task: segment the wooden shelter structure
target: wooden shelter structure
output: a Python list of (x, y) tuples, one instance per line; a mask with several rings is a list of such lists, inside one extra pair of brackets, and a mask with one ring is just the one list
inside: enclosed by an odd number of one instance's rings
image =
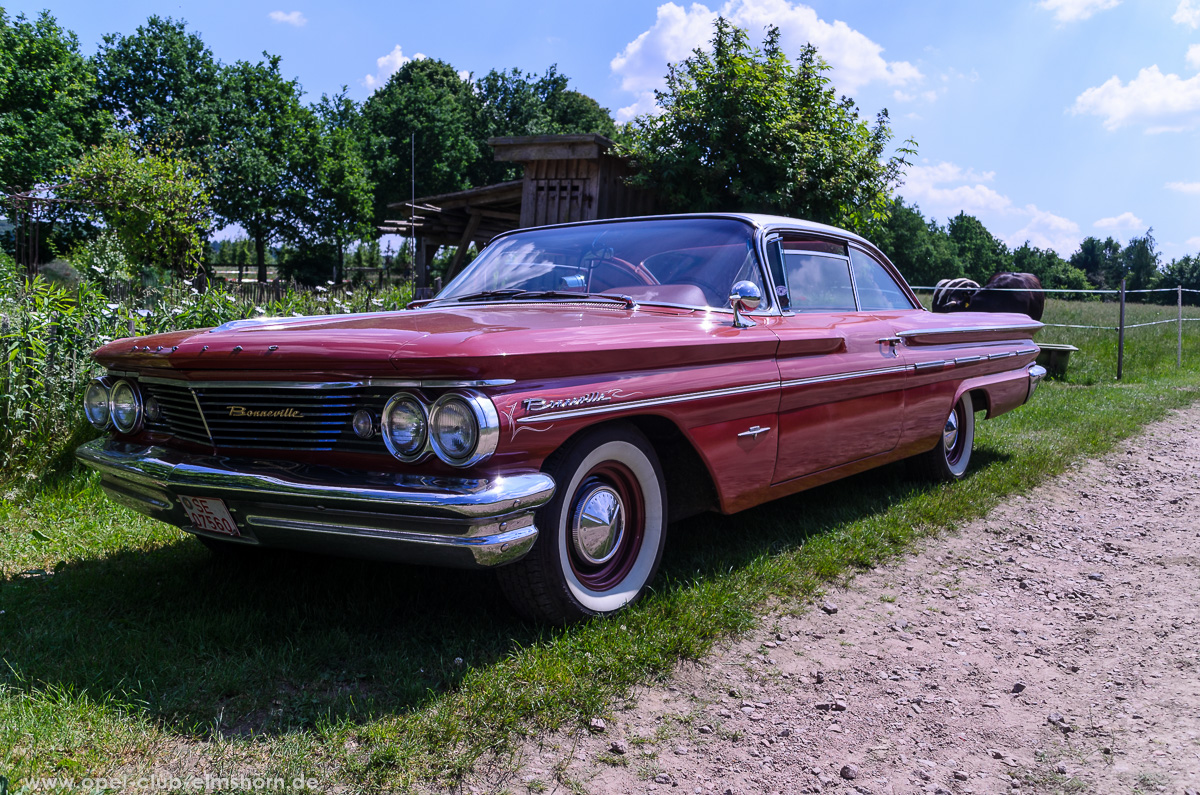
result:
[(481, 247), (496, 235), (512, 229), (569, 222), (654, 214), (658, 209), (652, 192), (627, 186), (624, 179), (633, 173), (627, 159), (609, 153), (615, 142), (598, 134), (575, 134), (492, 138), (488, 140), (497, 161), (524, 164), (524, 179), (390, 204), (389, 208), (409, 217), (386, 221), (379, 231), (389, 234), (414, 235), (417, 288), (428, 288), (428, 263), (441, 245), (458, 247), (447, 271), (447, 278), (456, 274), (471, 243)]

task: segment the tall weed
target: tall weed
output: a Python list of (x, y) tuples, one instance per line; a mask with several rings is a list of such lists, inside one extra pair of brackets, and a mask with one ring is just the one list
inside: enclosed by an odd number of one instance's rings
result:
[(90, 434), (79, 400), (86, 383), (99, 370), (89, 356), (97, 347), (114, 339), (180, 329), (209, 327), (232, 320), (256, 317), (351, 313), (402, 308), (411, 298), (411, 287), (354, 290), (317, 287), (314, 291), (290, 286), (277, 298), (258, 303), (235, 287), (215, 284), (202, 293), (182, 281), (131, 293), (120, 299), (110, 298), (99, 284), (109, 284), (107, 279), (87, 281), (76, 287), (59, 286), (38, 278), (28, 279), (10, 258), (0, 253), (0, 482), (10, 483), (37, 479), (49, 463)]

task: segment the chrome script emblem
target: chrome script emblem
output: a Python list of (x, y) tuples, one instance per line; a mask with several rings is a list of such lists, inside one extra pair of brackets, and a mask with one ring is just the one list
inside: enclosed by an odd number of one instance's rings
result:
[(622, 390), (614, 389), (605, 391), (592, 392), (580, 396), (550, 400), (539, 398), (527, 398), (523, 400), (522, 404), (526, 411), (533, 413), (554, 409), (578, 407), (592, 404), (610, 402), (615, 394)]
[(304, 414), (294, 408), (276, 409), (249, 409), (245, 407), (236, 405), (228, 405), (228, 417), (267, 418), (303, 418)]

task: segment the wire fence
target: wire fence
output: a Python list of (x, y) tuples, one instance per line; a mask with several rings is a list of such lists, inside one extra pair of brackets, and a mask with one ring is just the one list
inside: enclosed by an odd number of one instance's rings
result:
[[(1114, 295), (1119, 298), (1119, 320), (1116, 326), (1047, 323), (1043, 325), (1051, 327), (1107, 331), (1116, 331), (1118, 335), (1117, 358), (1117, 380), (1121, 380), (1123, 375), (1125, 334), (1127, 330), (1175, 323), (1178, 327), (1176, 368), (1182, 368), (1183, 328), (1186, 322), (1200, 321), (1200, 317), (1183, 317), (1183, 293), (1200, 294), (1200, 290), (1182, 287), (1152, 288), (1127, 290), (1124, 278), (1119, 289), (1096, 289), (1084, 290), (1064, 288), (986, 288), (990, 291), (1027, 293), (1033, 292), (1087, 296)], [(1133, 294), (1176, 293), (1177, 318), (1131, 324), (1125, 322), (1127, 297)], [(937, 287), (912, 287), (913, 291), (937, 291)]]

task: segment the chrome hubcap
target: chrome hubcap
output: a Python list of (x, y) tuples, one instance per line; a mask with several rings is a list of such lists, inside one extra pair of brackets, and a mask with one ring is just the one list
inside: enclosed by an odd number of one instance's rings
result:
[(572, 521), (572, 541), (575, 552), (585, 562), (592, 565), (600, 565), (608, 562), (617, 554), (625, 529), (625, 506), (616, 491), (606, 485), (595, 485), (579, 497)]
[(943, 441), (944, 449), (948, 455), (953, 452), (957, 443), (959, 432), (959, 425), (956, 411), (952, 411), (947, 419), (943, 432)]

